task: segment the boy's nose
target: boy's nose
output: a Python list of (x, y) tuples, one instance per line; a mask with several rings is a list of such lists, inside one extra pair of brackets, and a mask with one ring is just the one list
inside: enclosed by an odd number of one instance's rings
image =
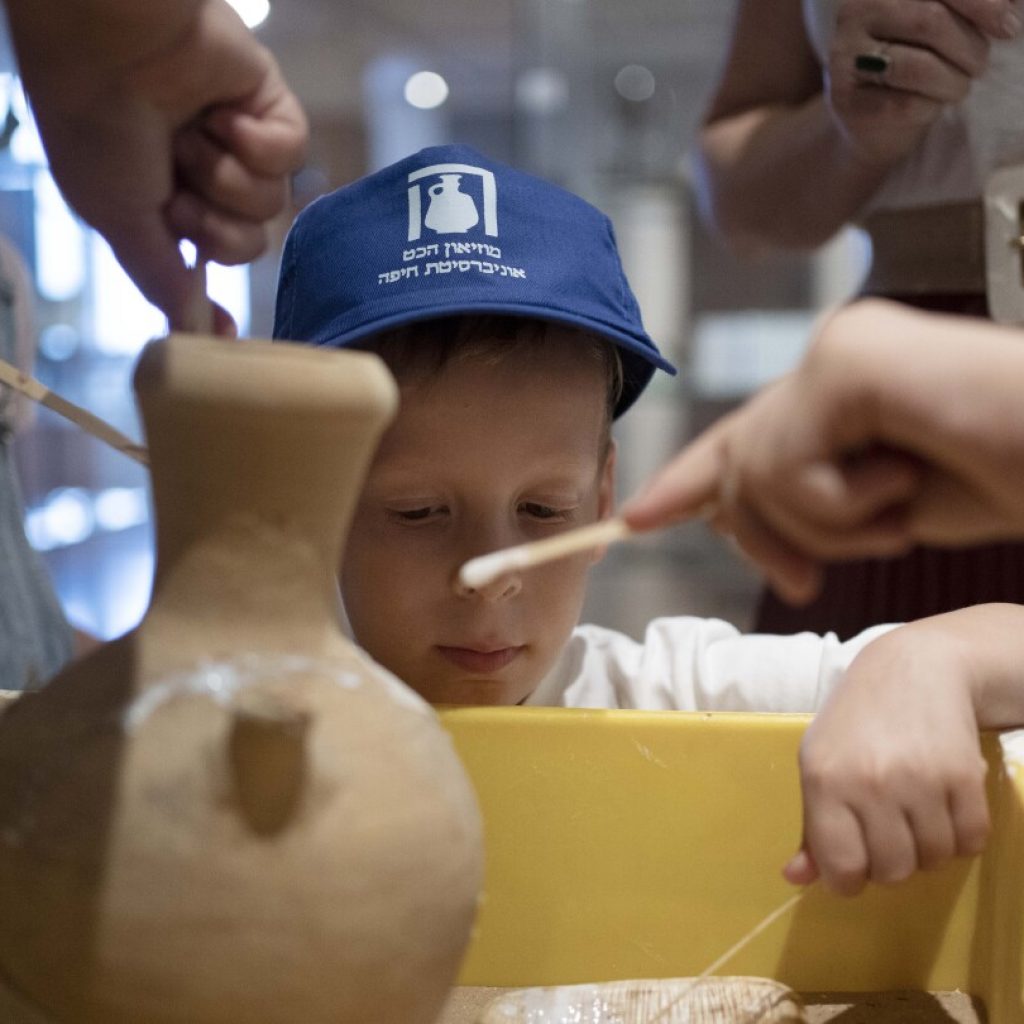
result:
[(453, 578), (453, 585), (457, 596), (465, 598), (477, 598), (492, 602), (506, 600), (517, 595), (522, 590), (522, 581), (521, 574), (517, 571), (507, 573), (479, 587), (470, 587), (461, 582), (457, 569)]

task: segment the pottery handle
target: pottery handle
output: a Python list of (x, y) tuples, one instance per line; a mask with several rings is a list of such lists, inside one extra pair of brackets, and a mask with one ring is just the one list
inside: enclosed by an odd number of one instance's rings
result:
[(236, 708), (230, 732), (228, 755), (235, 792), (241, 814), (253, 831), (262, 836), (271, 836), (281, 831), (293, 817), (301, 798), (306, 777), (307, 743), (309, 715), (268, 694), (255, 691)]

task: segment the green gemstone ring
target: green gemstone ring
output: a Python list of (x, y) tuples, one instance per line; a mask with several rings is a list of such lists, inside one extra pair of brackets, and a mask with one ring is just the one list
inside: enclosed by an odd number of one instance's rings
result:
[(880, 52), (856, 54), (854, 64), (856, 70), (876, 76), (884, 75), (889, 69), (891, 65), (891, 59), (886, 53)]

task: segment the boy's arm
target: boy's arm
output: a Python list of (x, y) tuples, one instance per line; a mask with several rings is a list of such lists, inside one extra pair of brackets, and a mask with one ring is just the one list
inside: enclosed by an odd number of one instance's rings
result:
[[(805, 713), (817, 711), (857, 655), (874, 639), (894, 626), (877, 626), (841, 643), (833, 633), (823, 637), (808, 633), (791, 636), (743, 635), (735, 626), (719, 619), (684, 616), (654, 619), (648, 626), (642, 643), (603, 627), (579, 626), (573, 642), (584, 646), (576, 651), (572, 660), (580, 666), (578, 676), (563, 692), (567, 706), (716, 711), (748, 711)], [(553, 703), (552, 695), (538, 691), (536, 703)]]
[(188, 308), (192, 285), (177, 248), (179, 237), (193, 239), (204, 257), (226, 263), (244, 262), (259, 254), (266, 245), (266, 222), (285, 209), (289, 176), (304, 160), (307, 132), (305, 116), (272, 57), (224, 0), (9, 0), (6, 4), (19, 65), (55, 178), (71, 206), (107, 239), (122, 264), (146, 296), (178, 324)]
[(900, 882), (916, 871), (938, 868), (955, 856), (975, 855), (983, 849), (990, 824), (984, 789), (985, 763), (979, 751), (978, 728), (1004, 728), (1024, 723), (1024, 607), (994, 604), (964, 609), (897, 628), (871, 643), (857, 658), (808, 731), (801, 747), (800, 764), (804, 798), (804, 829), (801, 849), (785, 868), (786, 877), (795, 884), (806, 884), (819, 875), (833, 891), (849, 895), (859, 892), (868, 880), (883, 883)]
[(642, 641), (598, 625), (578, 626), (560, 663), (572, 677), (552, 672), (529, 699), (530, 704), (651, 710), (750, 711), (803, 713), (816, 711), (858, 653), (875, 637), (892, 627), (876, 627), (843, 643), (833, 634), (824, 638), (807, 633), (796, 636), (743, 635), (734, 625), (720, 619), (689, 616), (659, 617), (648, 624)]

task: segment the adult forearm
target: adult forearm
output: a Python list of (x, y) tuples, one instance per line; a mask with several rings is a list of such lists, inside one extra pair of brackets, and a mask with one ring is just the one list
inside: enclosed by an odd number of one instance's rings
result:
[(6, 6), (13, 40), (21, 70), (30, 90), (45, 94), (48, 101), (59, 100), (66, 105), (89, 102), (90, 96), (106, 87), (106, 80), (130, 72), (131, 68), (176, 47), (194, 28), (205, 0), (30, 0), (7, 0)]
[(12, 29), (18, 39), (40, 44), (49, 39), (53, 58), (73, 56), (52, 43), (67, 38), (74, 38), (79, 44), (90, 48), (104, 46), (126, 53), (132, 48), (156, 49), (180, 35), (192, 22), (203, 0), (56, 0), (5, 0)]
[(719, 233), (735, 248), (744, 252), (768, 247), (813, 248), (825, 242), (845, 224), (854, 219), (885, 178), (890, 165), (866, 163), (851, 152), (832, 119), (820, 94), (797, 106), (764, 106), (743, 111), (711, 121), (702, 131), (697, 152), (699, 194), (703, 212)]

